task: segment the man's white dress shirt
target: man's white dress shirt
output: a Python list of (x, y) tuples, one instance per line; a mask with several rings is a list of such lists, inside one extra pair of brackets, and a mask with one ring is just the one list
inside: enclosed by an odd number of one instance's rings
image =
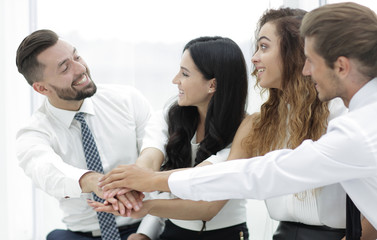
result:
[[(64, 213), (63, 221), (69, 230), (86, 232), (98, 230), (99, 226), (96, 212), (87, 204), (86, 199), (92, 197), (91, 193), (83, 194), (78, 181), (84, 173), (88, 172), (82, 144), (81, 125), (74, 117), (77, 111), (69, 111), (56, 108), (46, 99), (42, 106), (35, 112), (23, 128), (17, 132), (17, 154), (20, 165), (31, 179), (35, 185), (53, 197), (57, 198)], [(138, 156), (144, 134), (144, 129), (150, 117), (151, 107), (147, 100), (135, 89), (131, 87), (115, 85), (103, 85), (98, 87), (97, 92), (90, 98), (85, 99), (79, 111), (85, 113), (85, 119), (92, 133), (96, 143), (105, 173), (111, 170), (120, 164), (131, 164), (135, 162)], [(140, 221), (129, 218), (116, 217), (116, 221), (119, 226), (130, 224)]]
[(201, 168), (191, 169), (174, 173), (169, 177), (169, 186), (173, 194), (183, 199), (204, 200), (237, 199), (244, 198), (265, 199), (285, 194), (297, 192), (339, 182), (361, 212), (371, 223), (377, 229), (377, 122), (377, 77), (362, 87), (352, 98), (349, 105), (349, 113), (334, 119), (330, 122), (326, 133), (317, 141), (306, 140), (300, 146), (293, 150), (285, 149), (271, 152), (262, 157), (227, 162)]

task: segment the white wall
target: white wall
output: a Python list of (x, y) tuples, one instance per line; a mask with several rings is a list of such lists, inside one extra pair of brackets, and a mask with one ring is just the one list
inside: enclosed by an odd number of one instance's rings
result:
[(24, 119), (28, 117), (30, 113), (30, 89), (25, 83), (25, 81), (17, 72), (15, 64), (15, 54), (18, 44), (21, 40), (28, 32), (28, 1), (24, 0), (2, 0), (0, 3), (0, 28), (1, 32), (0, 45), (0, 77), (1, 81), (0, 94), (0, 111), (1, 113), (0, 122), (0, 189), (1, 193), (0, 204), (2, 211), (0, 222), (0, 231), (3, 239), (11, 240), (26, 239), (31, 239), (32, 226), (31, 217), (32, 219), (31, 191), (30, 182), (18, 167), (14, 149), (15, 132), (18, 128)]

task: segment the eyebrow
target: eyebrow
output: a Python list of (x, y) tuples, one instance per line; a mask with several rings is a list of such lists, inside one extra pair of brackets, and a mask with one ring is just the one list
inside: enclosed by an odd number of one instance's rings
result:
[(184, 71), (190, 72), (190, 70), (182, 66), (181, 65), (181, 69), (186, 70)]
[[(58, 68), (59, 68), (66, 63), (69, 59), (70, 58), (67, 58), (58, 63)], [(77, 51), (77, 50), (74, 46), (73, 51), (73, 56)]]
[(258, 42), (262, 40), (263, 39), (265, 39), (271, 42), (271, 41), (268, 37), (264, 36), (262, 36), (256, 41)]

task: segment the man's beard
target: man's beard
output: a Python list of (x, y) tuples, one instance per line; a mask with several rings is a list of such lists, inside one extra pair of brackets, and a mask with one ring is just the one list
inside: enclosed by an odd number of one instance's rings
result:
[(56, 86), (50, 85), (55, 91), (58, 97), (63, 100), (74, 101), (78, 101), (93, 96), (96, 92), (97, 88), (95, 84), (91, 79), (89, 72), (87, 72), (87, 76), (90, 78), (90, 82), (82, 89), (81, 90), (77, 90), (73, 87), (61, 89), (62, 88), (57, 88)]

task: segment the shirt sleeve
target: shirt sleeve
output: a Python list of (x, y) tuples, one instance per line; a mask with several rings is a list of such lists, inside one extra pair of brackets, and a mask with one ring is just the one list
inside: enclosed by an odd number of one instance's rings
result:
[(130, 97), (131, 100), (134, 101), (134, 112), (136, 124), (136, 132), (137, 144), (139, 153), (141, 152), (142, 142), (145, 134), (145, 130), (151, 116), (152, 110), (152, 108), (150, 104), (146, 98), (136, 89), (132, 88), (133, 89), (132, 94)]
[(214, 155), (211, 156), (204, 161), (207, 161), (211, 163), (214, 164), (226, 161), (228, 157), (230, 152), (230, 148), (225, 148), (221, 150)]
[(294, 150), (283, 149), (271, 152), (262, 157), (240, 160), (236, 160), (173, 173), (169, 178), (168, 183), (172, 193), (183, 199), (201, 200), (244, 199), (242, 198), (264, 199), (305, 190), (357, 178), (364, 178), (374, 175), (377, 169), (372, 150), (362, 128), (350, 120), (340, 121), (338, 117), (329, 123), (329, 132), (323, 136), (316, 142), (307, 140)]
[(164, 155), (166, 155), (165, 146), (168, 140), (168, 125), (166, 119), (166, 115), (163, 110), (159, 110), (155, 112), (154, 112), (147, 125), (145, 130), (145, 134), (141, 151), (147, 148), (151, 147), (159, 149)]
[(162, 218), (150, 215), (146, 215), (141, 222), (137, 231), (137, 233), (139, 233), (143, 234), (147, 236), (152, 240), (154, 240), (158, 239), (158, 238), (162, 232), (164, 225), (164, 218)]
[(30, 177), (35, 185), (52, 196), (60, 198), (80, 197), (82, 191), (78, 181), (88, 170), (74, 167), (64, 162), (54, 151), (50, 144), (48, 135), (44, 133), (33, 130), (21, 129), (17, 135), (17, 155), (20, 167), (24, 169), (26, 175)]
[[(137, 233), (141, 233), (147, 236), (152, 240), (158, 239), (162, 232), (164, 228), (166, 218), (163, 218), (147, 214), (143, 219), (138, 229)], [(159, 192), (155, 191), (157, 192), (145, 193), (145, 197), (144, 200), (155, 199), (169, 199), (171, 198), (170, 193), (163, 192)]]

